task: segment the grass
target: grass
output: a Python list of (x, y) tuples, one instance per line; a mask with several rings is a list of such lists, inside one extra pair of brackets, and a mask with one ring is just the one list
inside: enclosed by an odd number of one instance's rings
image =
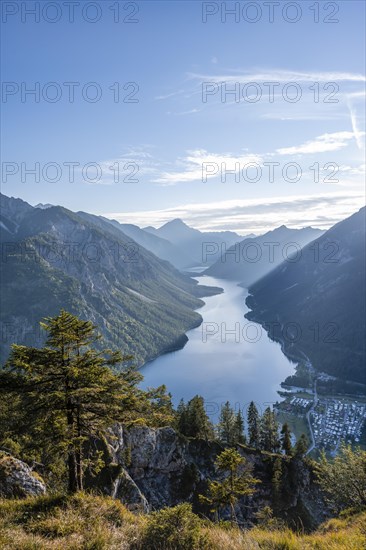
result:
[(129, 550), (141, 531), (144, 518), (133, 515), (118, 501), (108, 497), (93, 496), (81, 493), (71, 497), (59, 496), (48, 496), (18, 500), (0, 500), (0, 548), (12, 550), (62, 550), (66, 549), (75, 550), (101, 550), (108, 549)]
[(287, 423), (291, 431), (295, 436), (297, 441), (304, 432), (309, 442), (311, 439), (308, 424), (304, 415), (300, 417), (296, 416), (297, 415), (290, 414), (284, 411), (279, 411), (276, 416), (278, 421), (282, 424)]
[[(15, 500), (0, 500), (0, 548), (6, 550), (142, 550), (147, 547), (159, 550), (196, 550), (197, 539), (205, 542), (197, 547), (212, 550), (306, 550), (310, 549), (325, 550), (361, 550), (366, 548), (366, 512), (344, 514), (323, 524), (317, 531), (309, 535), (297, 534), (285, 528), (267, 527), (258, 527), (245, 531), (223, 525), (217, 525), (194, 518), (192, 524), (192, 514), (185, 505), (146, 516), (132, 514), (118, 501), (111, 498), (82, 493), (72, 496), (47, 496)], [(158, 524), (168, 532), (167, 538), (159, 538), (159, 542), (155, 545), (151, 537)], [(192, 526), (198, 529), (198, 535), (194, 539), (196, 543), (187, 535)], [(179, 534), (173, 543), (164, 542), (174, 530)]]

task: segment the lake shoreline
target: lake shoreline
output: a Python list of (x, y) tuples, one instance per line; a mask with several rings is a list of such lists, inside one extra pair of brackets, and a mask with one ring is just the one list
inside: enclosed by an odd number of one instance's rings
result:
[[(202, 319), (196, 326), (191, 328), (169, 349), (163, 354), (144, 363), (140, 370), (144, 376), (143, 387), (154, 387), (164, 384), (172, 395), (174, 404), (182, 398), (188, 400), (197, 394), (202, 395), (206, 402), (212, 404), (213, 415), (217, 416), (220, 406), (227, 400), (241, 406), (246, 405), (253, 399), (262, 409), (283, 399), (278, 394), (281, 388), (281, 383), (288, 375), (295, 374), (294, 364), (283, 354), (280, 344), (269, 339), (266, 332), (261, 333), (261, 327), (258, 323), (259, 340), (254, 342), (251, 323), (244, 322), (247, 308), (245, 302), (247, 289), (240, 287), (238, 281), (232, 282), (198, 274), (199, 282), (207, 283), (213, 286), (223, 288), (224, 292), (207, 297), (204, 301), (204, 306), (199, 308)], [(232, 334), (235, 327), (239, 337)]]
[[(203, 321), (203, 317), (201, 315), (197, 322), (193, 322), (185, 331), (178, 335), (174, 342), (168, 347), (146, 361), (140, 366), (138, 370), (140, 370), (146, 366), (160, 357), (167, 355), (167, 354), (182, 350), (185, 347), (189, 340), (188, 335), (189, 332), (202, 325)], [(207, 294), (203, 294), (195, 297), (198, 297), (203, 303), (193, 310), (193, 311), (197, 312), (204, 307), (206, 303), (203, 298), (207, 298), (225, 293), (223, 287), (212, 287), (205, 285), (203, 285), (198, 282), (196, 288), (208, 289), (212, 288), (212, 292), (208, 292)], [(191, 274), (189, 275), (192, 279), (196, 279), (198, 277), (204, 277), (205, 275), (198, 274), (196, 275)]]

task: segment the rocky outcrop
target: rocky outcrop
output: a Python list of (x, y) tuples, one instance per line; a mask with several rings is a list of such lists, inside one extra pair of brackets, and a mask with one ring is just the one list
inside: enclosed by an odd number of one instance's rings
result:
[[(210, 515), (209, 509), (204, 507), (199, 500), (199, 495), (206, 492), (208, 480), (218, 479), (218, 473), (215, 468), (216, 457), (223, 449), (217, 442), (186, 438), (180, 435), (171, 427), (159, 428), (135, 427), (127, 429), (120, 425), (114, 428), (108, 442), (105, 442), (105, 456), (108, 465), (93, 483), (98, 485), (101, 490), (119, 499), (133, 510), (148, 511), (188, 501), (192, 503), (194, 511)], [(255, 521), (255, 514), (266, 505), (272, 507), (277, 515), (292, 524), (298, 524), (298, 517), (307, 518), (305, 527), (313, 528), (328, 516), (319, 488), (315, 482), (309, 465), (298, 459), (290, 459), (240, 446), (238, 450), (252, 466), (254, 476), (261, 480), (253, 496), (241, 499), (236, 510), (237, 520), (244, 525), (249, 525)], [(275, 491), (272, 481), (275, 460), (280, 460), (282, 473), (280, 485)]]
[(131, 511), (140, 511), (147, 512), (150, 510), (150, 506), (146, 498), (141, 491), (130, 475), (127, 470), (123, 469), (117, 479), (111, 496), (122, 501)]
[(43, 481), (28, 465), (5, 452), (0, 451), (0, 497), (5, 498), (15, 498), (31, 496), (38, 496), (46, 493), (46, 488)]

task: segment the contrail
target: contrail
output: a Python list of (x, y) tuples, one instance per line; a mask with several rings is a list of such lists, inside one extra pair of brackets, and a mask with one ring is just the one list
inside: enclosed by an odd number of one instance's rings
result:
[(360, 150), (363, 150), (364, 146), (363, 145), (363, 140), (362, 138), (364, 134), (364, 132), (360, 131), (358, 127), (357, 120), (357, 116), (352, 106), (348, 100), (347, 104), (350, 114), (351, 122), (354, 135), (357, 145)]

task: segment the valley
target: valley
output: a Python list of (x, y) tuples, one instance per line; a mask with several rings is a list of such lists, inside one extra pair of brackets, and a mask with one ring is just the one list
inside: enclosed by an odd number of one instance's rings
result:
[(101, 1), (49, 2), (13, 0), (1, 2), (2, 55), (0, 241), (0, 550), (366, 550), (366, 354), (365, 57), (366, 1), (276, 2)]
[(225, 292), (204, 299), (205, 304), (199, 311), (203, 319), (202, 324), (187, 333), (188, 341), (183, 349), (160, 357), (146, 364), (141, 371), (144, 376), (143, 387), (156, 386), (164, 383), (173, 397), (173, 402), (177, 405), (181, 399), (188, 400), (197, 394), (204, 397), (207, 413), (213, 421), (217, 420), (222, 405), (227, 401), (245, 413), (250, 401), (254, 400), (259, 410), (263, 410), (270, 404), (274, 404), (279, 398), (280, 383), (294, 372), (294, 364), (285, 357), (279, 344), (269, 339), (266, 332), (259, 324), (247, 321), (244, 316), (248, 309), (244, 302), (248, 292), (235, 282), (206, 276), (195, 277), (204, 286), (222, 287)]
[(40, 319), (56, 313), (62, 308), (93, 320), (110, 346), (121, 348), (126, 355), (132, 355), (137, 366), (163, 353), (181, 347), (186, 341), (185, 332), (201, 323), (201, 315), (195, 310), (204, 304), (200, 297), (221, 291), (217, 288), (205, 288), (129, 238), (121, 230), (102, 218), (90, 215), (81, 216), (61, 207), (34, 208), (23, 201), (1, 195), (1, 216), (2, 260), (0, 265), (2, 282), (2, 307), (0, 320), (2, 336), (1, 360), (5, 362), (12, 342), (28, 345), (42, 345), (42, 334), (38, 329)]
[[(250, 235), (245, 238), (233, 232), (203, 233), (176, 219), (157, 229), (150, 227), (144, 229), (80, 211), (75, 213), (59, 206), (45, 205), (31, 206), (24, 201), (1, 195), (1, 213), (3, 305), (1, 316), (2, 360), (6, 358), (11, 343), (42, 345), (43, 336), (38, 324), (42, 317), (55, 314), (62, 307), (93, 320), (108, 344), (131, 356), (144, 375), (143, 388), (165, 384), (175, 404), (200, 394), (204, 399), (208, 415), (215, 423), (226, 400), (244, 412), (252, 399), (261, 411), (270, 404), (288, 421), (297, 437), (306, 429), (312, 453), (323, 447), (333, 454), (342, 439), (355, 443), (363, 442), (364, 409), (363, 400), (365, 389), (362, 365), (365, 355), (360, 335), (363, 331), (362, 286), (365, 234), (362, 210), (325, 232), (310, 228), (295, 230), (282, 226), (259, 237)], [(348, 304), (356, 301), (356, 293), (361, 306), (351, 313)], [(354, 402), (354, 410), (344, 403), (349, 395)], [(289, 250), (288, 257), (283, 258), (283, 250)], [(259, 257), (254, 262), (253, 249)], [(296, 250), (290, 253), (295, 242)]]

